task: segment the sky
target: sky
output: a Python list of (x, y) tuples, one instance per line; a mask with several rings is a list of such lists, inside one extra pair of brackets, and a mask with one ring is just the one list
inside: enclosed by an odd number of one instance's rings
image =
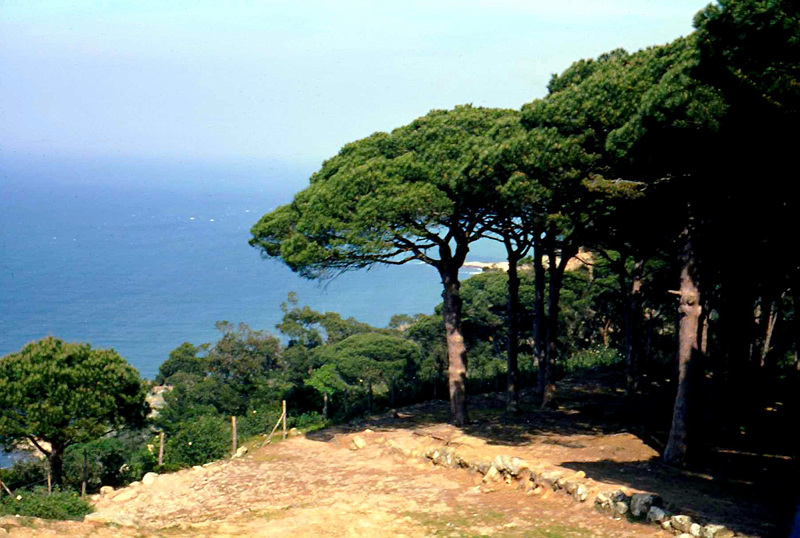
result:
[(0, 0), (0, 163), (18, 158), (53, 159), (176, 159), (182, 161), (276, 161), (317, 164), (336, 153), (345, 143), (403, 125), (431, 110), (470, 102), (476, 106), (517, 108), (545, 94), (548, 79), (574, 62), (621, 46), (629, 51), (667, 42), (691, 32), (693, 15), (708, 2), (700, 0), (338, 0), (223, 1), (139, 0), (134, 1)]

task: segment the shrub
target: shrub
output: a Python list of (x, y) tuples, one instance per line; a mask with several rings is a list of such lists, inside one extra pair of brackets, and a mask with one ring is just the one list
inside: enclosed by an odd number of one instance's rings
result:
[(321, 414), (313, 412), (302, 413), (299, 417), (288, 417), (287, 423), (293, 427), (295, 427), (305, 433), (325, 427), (325, 422)]
[(47, 466), (46, 462), (35, 457), (27, 456), (15, 461), (12, 467), (7, 469), (0, 469), (0, 479), (12, 490), (16, 490), (46, 483), (46, 470)]
[(576, 372), (612, 366), (616, 365), (622, 362), (622, 358), (615, 349), (607, 348), (594, 348), (596, 349), (581, 350), (574, 353), (567, 359), (556, 364), (557, 371), (563, 375), (568, 375)]
[(36, 488), (32, 490), (19, 490), (15, 496), (5, 496), (0, 499), (0, 515), (16, 515), (48, 519), (67, 520), (65, 519), (80, 520), (86, 515), (92, 512), (91, 506), (75, 492), (69, 491), (54, 491), (51, 495), (43, 488)]
[(229, 453), (231, 442), (231, 434), (230, 421), (220, 416), (204, 415), (199, 417), (195, 421), (185, 422), (177, 425), (176, 432), (173, 436), (167, 438), (165, 449), (165, 463), (171, 465), (194, 466), (222, 458)]

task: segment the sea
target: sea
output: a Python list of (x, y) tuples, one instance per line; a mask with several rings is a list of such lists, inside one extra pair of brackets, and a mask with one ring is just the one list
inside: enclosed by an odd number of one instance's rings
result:
[[(159, 366), (183, 341), (198, 344), (218, 340), (215, 321), (245, 322), (252, 328), (274, 332), (282, 316), (280, 306), (290, 291), (297, 292), (300, 303), (319, 311), (334, 311), (383, 328), (394, 314), (430, 313), (441, 298), (441, 286), (436, 270), (420, 262), (348, 272), (326, 281), (311, 281), (299, 277), (278, 260), (264, 259), (248, 242), (251, 228), (263, 214), (291, 201), (319, 164), (272, 160), (153, 159), (0, 155), (0, 357), (20, 349), (27, 343), (50, 335), (69, 341), (88, 342), (95, 348), (113, 348), (149, 380), (155, 377)], [(502, 261), (502, 247), (484, 241), (473, 248), (471, 260)], [(0, 453), (0, 467), (10, 464), (9, 455)], [(476, 270), (464, 269), (461, 277), (468, 278)]]

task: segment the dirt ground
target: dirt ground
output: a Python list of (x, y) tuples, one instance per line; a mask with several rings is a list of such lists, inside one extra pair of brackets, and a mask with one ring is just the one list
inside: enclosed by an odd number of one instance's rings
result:
[[(673, 512), (688, 514), (701, 521), (719, 523), (747, 536), (786, 536), (780, 525), (788, 516), (761, 484), (675, 470), (659, 464), (656, 451), (639, 437), (627, 431), (606, 431), (586, 420), (585, 411), (567, 403), (558, 409), (508, 419), (502, 412), (502, 404), (489, 396), (472, 399), (471, 424), (463, 430), (446, 424), (447, 403), (422, 404), (346, 426), (327, 429), (266, 446), (252, 445), (248, 455), (170, 474), (99, 497), (95, 512), (84, 522), (52, 522), (10, 518), (0, 519), (0, 534), (15, 536), (335, 536), (524, 536), (548, 538), (671, 536), (656, 526), (616, 519), (552, 490), (533, 496), (502, 482), (485, 485), (475, 471), (437, 467), (424, 458), (404, 455), (396, 447), (412, 450), (448, 446), (470, 457), (489, 459), (497, 455), (515, 456), (548, 468), (585, 472), (592, 491), (623, 488), (629, 493), (644, 491), (659, 493)], [(354, 451), (353, 438), (363, 439), (364, 446)]]
[(357, 451), (349, 450), (348, 435), (336, 435), (327, 442), (299, 437), (254, 451), (243, 458), (159, 477), (153, 485), (128, 488), (98, 502), (96, 517), (106, 523), (66, 522), (54, 523), (34, 522), (32, 526), (6, 526), (12, 536), (347, 536), (456, 536), (617, 537), (661, 536), (659, 529), (615, 520), (554, 494), (546, 499), (530, 497), (503, 485), (490, 492), (481, 491), (479, 478), (469, 471), (437, 468), (424, 461), (393, 456), (376, 440), (382, 433), (362, 434), (368, 445)]

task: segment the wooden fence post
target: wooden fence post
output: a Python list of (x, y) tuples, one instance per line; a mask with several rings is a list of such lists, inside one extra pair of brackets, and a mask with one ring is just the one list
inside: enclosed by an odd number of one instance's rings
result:
[(159, 442), (158, 461), (158, 465), (163, 467), (164, 445), (165, 435), (163, 431), (159, 432)]
[(232, 438), (232, 455), (235, 455), (237, 450), (237, 425), (235, 416), (231, 416)]
[(282, 399), (282, 417), (283, 435), (283, 439), (285, 440), (287, 436), (286, 419), (286, 401)]

